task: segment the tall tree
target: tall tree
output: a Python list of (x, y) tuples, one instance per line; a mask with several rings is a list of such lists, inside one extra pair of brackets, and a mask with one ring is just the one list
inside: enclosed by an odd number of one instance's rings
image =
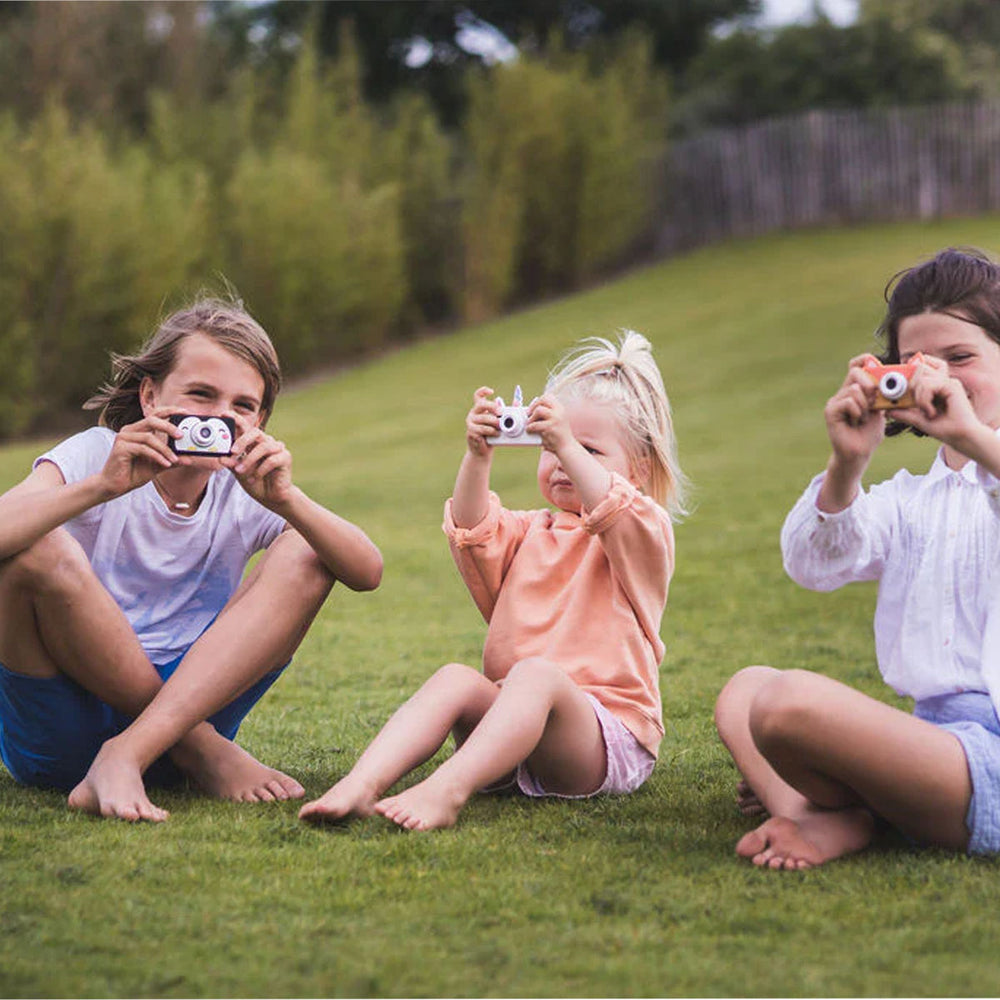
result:
[(675, 128), (688, 133), (707, 126), (732, 125), (813, 108), (858, 108), (929, 103), (968, 95), (969, 87), (958, 69), (952, 51), (936, 44), (921, 29), (897, 26), (878, 17), (842, 29), (823, 17), (811, 24), (790, 26), (772, 33), (741, 31), (714, 41), (692, 62), (676, 107)]
[(209, 51), (211, 37), (205, 3), (164, 0), (149, 3), (113, 2), (83, 3), (56, 0), (52, 2), (0, 3), (0, 104), (28, 120), (55, 98), (76, 117), (94, 120), (109, 131), (142, 131), (148, 122), (150, 94), (157, 89), (168, 90), (185, 103), (196, 103), (213, 81), (217, 87), (220, 67)]
[(464, 103), (464, 68), (483, 60), (482, 52), (469, 47), (468, 39), (495, 33), (497, 42), (537, 51), (556, 38), (567, 48), (601, 50), (604, 43), (632, 27), (641, 26), (651, 36), (656, 64), (678, 73), (710, 39), (712, 30), (724, 22), (759, 12), (762, 0), (465, 0), (426, 0), (418, 3), (396, 0), (374, 3), (363, 0), (326, 0), (312, 5), (294, 0), (275, 0), (259, 5), (216, 5), (218, 24), (229, 35), (236, 50), (246, 47), (248, 37), (255, 38), (261, 58), (282, 60), (292, 48), (288, 41), (302, 36), (307, 19), (317, 17), (320, 47), (327, 55), (337, 52), (340, 22), (351, 20), (363, 55), (366, 97), (382, 103), (402, 88), (423, 90), (432, 98), (447, 122), (456, 122)]
[(966, 84), (980, 96), (994, 99), (1000, 97), (1000, 4), (995, 0), (860, 0), (859, 14), (863, 23), (887, 19), (896, 29), (922, 30), (930, 43), (949, 50)]

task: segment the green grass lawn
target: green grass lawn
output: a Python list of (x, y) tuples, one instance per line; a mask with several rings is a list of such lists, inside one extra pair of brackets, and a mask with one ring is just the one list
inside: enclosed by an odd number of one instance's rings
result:
[[(336, 589), (288, 673), (245, 724), (240, 739), (257, 756), (299, 777), (313, 797), (344, 773), (392, 710), (442, 662), (478, 663), (485, 628), (451, 564), (439, 523), (464, 445), (463, 421), (473, 389), (486, 382), (506, 396), (517, 381), (530, 399), (564, 348), (580, 337), (631, 325), (653, 340), (674, 407), (683, 464), (696, 486), (696, 511), (677, 531), (677, 567), (663, 629), (667, 650), (661, 673), (666, 733), (658, 767), (644, 789), (627, 799), (577, 803), (476, 799), (451, 831), (406, 835), (380, 819), (331, 830), (299, 824), (296, 804), (232, 805), (180, 791), (153, 796), (173, 814), (167, 824), (134, 826), (70, 814), (59, 794), (22, 789), (0, 774), (0, 996), (268, 996), (995, 995), (1000, 993), (997, 863), (913, 849), (897, 838), (815, 872), (762, 872), (735, 858), (733, 844), (749, 826), (734, 806), (735, 771), (714, 734), (714, 696), (732, 672), (752, 662), (820, 670), (902, 705), (877, 677), (871, 630), (874, 590), (866, 585), (823, 596), (800, 590), (782, 572), (777, 537), (784, 514), (828, 454), (821, 407), (840, 382), (848, 356), (871, 348), (888, 276), (946, 244), (972, 244), (1000, 250), (1000, 219), (790, 235), (708, 249), (647, 269), (600, 288), (389, 354), (382, 359), (286, 394), (271, 425), (293, 450), (297, 480), (311, 494), (362, 525), (382, 548), (386, 569), (381, 590), (364, 596)], [(497, 456), (494, 485), (510, 506), (537, 506), (533, 455), (519, 448)], [(931, 461), (934, 443), (907, 438), (886, 442), (870, 473), (880, 479), (903, 463), (919, 470)], [(0, 450), (0, 488), (21, 478), (41, 443)]]

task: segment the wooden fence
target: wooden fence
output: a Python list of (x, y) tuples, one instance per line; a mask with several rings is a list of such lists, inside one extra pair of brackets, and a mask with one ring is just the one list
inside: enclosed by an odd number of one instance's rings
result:
[(927, 107), (856, 111), (815, 111), (730, 130), (714, 130), (674, 144), (667, 157), (665, 219), (656, 236), (657, 251), (668, 253), (721, 239), (810, 226), (979, 214), (1000, 209), (1000, 104), (949, 104)]

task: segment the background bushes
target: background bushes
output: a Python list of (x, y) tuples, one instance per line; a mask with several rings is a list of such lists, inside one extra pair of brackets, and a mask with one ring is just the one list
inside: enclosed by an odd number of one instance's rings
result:
[(4, 247), (0, 272), (0, 432), (7, 435), (40, 425), (66, 407), (78, 407), (107, 373), (107, 352), (131, 347), (166, 295), (203, 276), (208, 246), (209, 188), (204, 171), (192, 164), (166, 165), (154, 162), (147, 147), (136, 143), (113, 153), (104, 139), (90, 127), (72, 128), (65, 110), (52, 104), (30, 127), (18, 128), (8, 117), (0, 127), (0, 243)]
[(465, 281), (465, 318), (485, 319), (511, 302), (577, 286), (622, 258), (643, 233), (643, 221), (655, 198), (646, 168), (651, 149), (661, 156), (667, 98), (641, 38), (632, 38), (601, 74), (591, 72), (583, 55), (557, 54), (546, 62), (525, 60), (499, 68), (490, 76), (472, 80), (466, 134), (468, 180), (464, 199)]
[(459, 131), (445, 132), (425, 96), (405, 93), (377, 112), (362, 99), (360, 60), (349, 32), (344, 33), (337, 59), (321, 63), (308, 37), (279, 91), (245, 71), (210, 102), (192, 102), (173, 92), (153, 95), (146, 131), (128, 136), (71, 119), (63, 104), (54, 100), (33, 120), (0, 119), (0, 436), (43, 427), (49, 416), (76, 409), (106, 375), (108, 351), (131, 350), (149, 333), (162, 313), (202, 288), (230, 283), (270, 332), (290, 375), (377, 346), (429, 322), (486, 318), (519, 301), (579, 285), (622, 258), (640, 236), (650, 196), (641, 181), (650, 146), (658, 147), (667, 101), (640, 43), (633, 40), (597, 72), (579, 55), (522, 56), (515, 64), (470, 72), (467, 115)]

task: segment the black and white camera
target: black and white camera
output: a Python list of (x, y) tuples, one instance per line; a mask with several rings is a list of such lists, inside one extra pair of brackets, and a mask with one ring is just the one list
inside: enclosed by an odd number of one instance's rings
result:
[(169, 439), (169, 446), (177, 455), (229, 456), (236, 436), (235, 420), (228, 417), (201, 417), (193, 415), (175, 414), (167, 418), (181, 430), (181, 437)]
[(515, 389), (512, 405), (507, 406), (501, 397), (497, 397), (496, 401), (500, 404), (499, 419), (499, 435), (486, 438), (487, 443), (494, 446), (525, 445), (539, 445), (543, 442), (540, 436), (527, 431), (528, 415), (528, 407), (522, 405), (522, 395), (521, 388), (518, 384)]

